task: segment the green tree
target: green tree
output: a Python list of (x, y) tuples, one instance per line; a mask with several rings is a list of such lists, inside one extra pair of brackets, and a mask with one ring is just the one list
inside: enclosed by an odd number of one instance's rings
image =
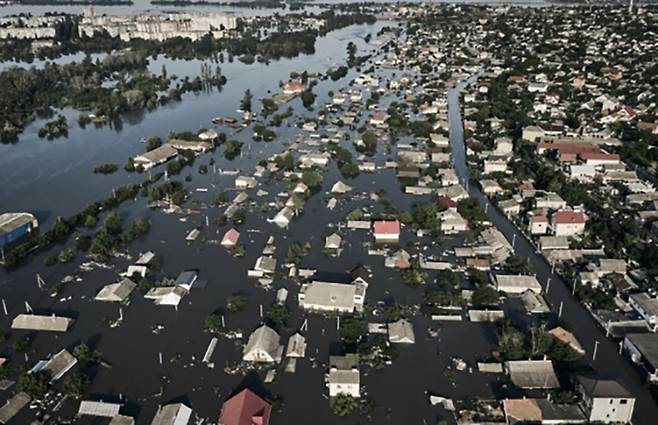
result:
[(367, 322), (361, 319), (349, 318), (342, 321), (340, 327), (340, 331), (339, 331), (341, 338), (345, 344), (352, 345), (358, 344), (368, 333), (368, 327)]
[(89, 361), (92, 357), (93, 353), (89, 346), (83, 342), (74, 347), (73, 354), (80, 362), (84, 363)]
[(213, 313), (207, 316), (205, 320), (204, 327), (207, 332), (216, 333), (220, 332), (223, 327), (222, 324), (221, 316)]
[(355, 412), (358, 407), (358, 400), (350, 395), (344, 394), (340, 394), (333, 399), (332, 412), (339, 416), (347, 416)]
[(473, 294), (471, 299), (471, 303), (476, 307), (483, 307), (494, 306), (498, 305), (499, 301), (499, 293), (492, 286), (488, 285), (483, 285), (476, 289)]
[(48, 390), (49, 386), (50, 377), (45, 371), (41, 371), (34, 373), (25, 373), (20, 376), (17, 382), (17, 390), (24, 392), (34, 399), (41, 399)]
[(245, 309), (248, 301), (247, 296), (240, 294), (237, 295), (234, 295), (227, 298), (226, 303), (226, 307), (227, 311), (232, 313), (236, 313)]
[(291, 313), (288, 308), (284, 305), (278, 304), (273, 304), (266, 310), (265, 315), (266, 318), (275, 325), (282, 326), (286, 323), (287, 319), (290, 317)]
[(64, 392), (68, 395), (77, 398), (81, 398), (88, 392), (91, 387), (91, 380), (85, 373), (77, 372), (70, 375), (65, 382), (64, 387)]

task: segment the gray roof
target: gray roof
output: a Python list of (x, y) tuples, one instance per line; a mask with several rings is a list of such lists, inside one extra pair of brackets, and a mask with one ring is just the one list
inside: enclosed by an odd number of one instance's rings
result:
[(391, 343), (415, 343), (415, 336), (412, 324), (408, 321), (404, 319), (401, 319), (397, 321), (388, 325), (389, 339)]
[(176, 403), (162, 406), (159, 408), (150, 425), (187, 425), (193, 411), (188, 407), (181, 403)]
[(121, 415), (117, 415), (112, 418), (108, 425), (134, 425), (135, 423), (134, 418), (127, 416)]
[(634, 302), (645, 312), (650, 315), (658, 315), (658, 298), (652, 297), (645, 293), (638, 293), (636, 294), (631, 294), (630, 297), (632, 300)]
[(119, 282), (107, 285), (100, 290), (95, 299), (99, 301), (122, 302), (128, 298), (133, 290), (137, 285), (131, 280), (126, 278)]
[(74, 321), (73, 319), (63, 317), (28, 314), (20, 314), (13, 320), (11, 328), (21, 330), (47, 331), (62, 332), (66, 332)]
[(113, 403), (108, 403), (100, 401), (95, 401), (83, 400), (79, 406), (78, 415), (83, 415), (98, 416), (112, 418), (118, 415), (119, 411), (122, 406), (121, 404)]
[(559, 382), (554, 370), (551, 360), (523, 360), (521, 361), (509, 361), (505, 364), (511, 380), (517, 387), (526, 389), (549, 388), (559, 388)]
[(328, 282), (313, 281), (312, 283), (303, 285), (300, 290), (300, 294), (303, 294), (304, 298), (300, 303), (304, 308), (314, 308), (317, 306), (324, 306), (328, 308), (345, 309), (353, 310), (355, 308), (354, 297), (356, 292), (357, 286), (352, 284), (347, 284)]
[(177, 155), (177, 151), (174, 147), (169, 144), (163, 144), (162, 146), (140, 155), (134, 158), (135, 163), (136, 162), (159, 163), (165, 161), (170, 158)]
[(658, 370), (658, 334), (654, 333), (630, 333), (626, 335), (627, 340), (633, 344), (641, 353), (646, 362), (655, 370)]
[(575, 422), (586, 423), (586, 418), (577, 404), (557, 404), (545, 399), (537, 399), (536, 402), (541, 412), (543, 421), (566, 421), (574, 423)]
[(358, 370), (336, 370), (332, 369), (329, 373), (328, 381), (331, 383), (350, 384), (360, 384), (360, 374)]
[(359, 361), (358, 354), (350, 353), (343, 356), (330, 356), (329, 363), (330, 368), (334, 368), (340, 370), (345, 370), (358, 369)]
[(304, 337), (301, 334), (297, 333), (289, 338), (288, 344), (286, 352), (286, 357), (304, 357), (307, 345)]
[(280, 337), (276, 331), (265, 325), (263, 325), (256, 329), (250, 336), (247, 344), (244, 349), (243, 358), (252, 353), (260, 351), (267, 353), (272, 359), (280, 359), (283, 350), (279, 343)]
[(628, 390), (615, 380), (607, 379), (598, 379), (588, 376), (579, 376), (578, 380), (584, 391), (588, 396), (593, 398), (597, 397), (610, 398), (633, 398), (633, 397), (628, 391)]
[(52, 381), (58, 380), (76, 364), (78, 360), (69, 352), (65, 349), (63, 349), (56, 354), (47, 362), (43, 368), (43, 370), (48, 372), (50, 376)]
[(4, 406), (0, 407), (0, 423), (5, 424), (9, 421), (23, 408), (32, 400), (29, 395), (23, 392), (20, 392), (8, 399)]
[(0, 215), (0, 235), (7, 234), (24, 225), (32, 222), (37, 219), (31, 214), (27, 213), (5, 213)]

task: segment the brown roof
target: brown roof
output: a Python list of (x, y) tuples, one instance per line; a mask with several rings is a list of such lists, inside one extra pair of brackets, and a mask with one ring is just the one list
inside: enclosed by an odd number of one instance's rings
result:
[(271, 412), (271, 405), (248, 389), (245, 389), (225, 402), (222, 408), (219, 420), (219, 425), (267, 425), (269, 421)]
[[(507, 399), (503, 401), (505, 414), (508, 418), (508, 422), (513, 422), (517, 421), (524, 422), (542, 422), (542, 414), (540, 409), (535, 400), (529, 399)], [(516, 421), (510, 421), (511, 417)]]

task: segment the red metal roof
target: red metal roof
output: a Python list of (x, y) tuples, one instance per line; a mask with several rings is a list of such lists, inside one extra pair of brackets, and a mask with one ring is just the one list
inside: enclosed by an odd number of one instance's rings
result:
[(232, 228), (224, 234), (222, 241), (222, 245), (226, 242), (230, 242), (235, 245), (238, 241), (240, 236), (240, 233), (236, 230)]
[(458, 205), (458, 203), (449, 197), (448, 197), (444, 195), (439, 195), (438, 198), (438, 202), (444, 205), (449, 208), (456, 208)]
[(540, 142), (537, 147), (540, 151), (545, 150), (558, 150), (561, 155), (569, 154), (580, 155), (590, 152), (598, 153), (601, 152), (600, 148), (595, 145), (587, 143), (554, 143)]
[(399, 221), (395, 220), (396, 221), (376, 221), (374, 224), (374, 234), (400, 234), (400, 225)]
[(600, 160), (619, 161), (621, 157), (617, 154), (611, 154), (604, 152), (586, 152), (579, 155), (581, 159), (585, 161), (590, 160)]
[(219, 419), (219, 425), (268, 425), (271, 412), (271, 405), (265, 401), (248, 389), (244, 389), (239, 393), (228, 400), (223, 404)]
[(585, 223), (585, 214), (581, 211), (559, 211), (554, 214), (553, 218), (555, 223), (560, 224)]

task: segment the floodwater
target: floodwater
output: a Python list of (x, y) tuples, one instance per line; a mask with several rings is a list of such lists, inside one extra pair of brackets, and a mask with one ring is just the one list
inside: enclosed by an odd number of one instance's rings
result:
[[(461, 399), (491, 399), (517, 395), (500, 375), (481, 374), (470, 369), (460, 372), (450, 367), (452, 357), (461, 357), (473, 368), (476, 361), (488, 358), (496, 344), (495, 325), (465, 322), (437, 323), (418, 315), (411, 318), (417, 336), (415, 345), (397, 347), (397, 359), (383, 370), (362, 372), (362, 386), (374, 403), (371, 414), (339, 418), (331, 414), (324, 384), (326, 363), (339, 340), (335, 320), (308, 315), (307, 358), (298, 361), (296, 374), (280, 371), (274, 384), (262, 384), (264, 372), (230, 375), (223, 368), (238, 363), (246, 336), (261, 323), (259, 305), (266, 307), (274, 301), (275, 290), (284, 286), (290, 290), (288, 305), (294, 314), (280, 330), (283, 342), (301, 327), (305, 317), (296, 306), (297, 283), (277, 276), (271, 290), (262, 289), (256, 281), (247, 277), (269, 235), (276, 236), (276, 257), (281, 265), (291, 242), (311, 242), (312, 249), (301, 265), (339, 273), (361, 262), (373, 268), (367, 299), (372, 306), (380, 301), (417, 304), (422, 298), (422, 289), (405, 287), (396, 271), (383, 267), (383, 257), (369, 257), (365, 245), (371, 239), (367, 231), (338, 230), (347, 244), (340, 258), (329, 258), (322, 253), (324, 234), (356, 207), (368, 207), (377, 212), (381, 207), (361, 194), (384, 188), (401, 212), (424, 198), (403, 195), (393, 170), (382, 169), (347, 181), (357, 194), (340, 202), (333, 212), (325, 208), (325, 194), (340, 176), (334, 163), (325, 174), (322, 192), (311, 197), (304, 214), (283, 231), (268, 222), (258, 206), (251, 207), (245, 224), (239, 227), (248, 254), (242, 259), (232, 258), (224, 249), (206, 241), (219, 240), (230, 225), (204, 227), (198, 240), (190, 245), (183, 240), (191, 228), (217, 218), (223, 211), (206, 206), (217, 191), (233, 187), (233, 177), (197, 174), (196, 167), (214, 157), (217, 169), (238, 169), (249, 175), (257, 162), (283, 150), (282, 145), (298, 133), (284, 124), (275, 143), (251, 143), (248, 129), (229, 136), (244, 141), (243, 156), (231, 162), (222, 157), (221, 150), (199, 157), (192, 167), (184, 169), (182, 176), (193, 175), (186, 188), (209, 188), (209, 193), (195, 192), (189, 205), (200, 209), (184, 222), (177, 216), (149, 210), (141, 197), (125, 204), (118, 210), (125, 223), (142, 216), (152, 221), (151, 234), (127, 247), (132, 256), (150, 249), (162, 255), (162, 274), (173, 277), (185, 269), (198, 269), (207, 287), (193, 290), (177, 309), (155, 306), (136, 292), (122, 309), (123, 325), (111, 329), (108, 323), (120, 317), (119, 306), (92, 301), (100, 286), (113, 282), (129, 262), (117, 259), (115, 271), (98, 269), (82, 276), (82, 282), (66, 283), (58, 296), (50, 297), (50, 290), (84, 260), (80, 256), (71, 264), (46, 268), (43, 259), (71, 245), (70, 241), (32, 258), (26, 266), (12, 273), (0, 272), (0, 296), (7, 304), (8, 316), (0, 316), (2, 329), (8, 329), (12, 318), (25, 311), (26, 300), (37, 313), (57, 313), (78, 319), (66, 335), (35, 333), (29, 363), (84, 341), (98, 351), (111, 368), (97, 367), (90, 399), (126, 402), (124, 413), (136, 416), (138, 424), (149, 424), (158, 405), (181, 400), (192, 407), (198, 416), (215, 422), (223, 401), (242, 386), (283, 399), (283, 411), (273, 413), (271, 425), (297, 423), (340, 424), (385, 423), (434, 424), (440, 419), (452, 420), (449, 414), (429, 404), (428, 393)], [(102, 162), (126, 163), (127, 158), (144, 151), (140, 139), (154, 134), (164, 138), (169, 130), (183, 131), (212, 126), (211, 117), (222, 115), (237, 116), (236, 110), (246, 88), (253, 92), (255, 106), (260, 98), (273, 94), (292, 71), (320, 71), (345, 62), (347, 42), (356, 42), (360, 55), (375, 48), (363, 39), (394, 23), (381, 21), (374, 25), (354, 26), (336, 31), (317, 41), (315, 54), (263, 64), (244, 65), (238, 62), (220, 64), (228, 82), (221, 92), (186, 95), (181, 102), (125, 120), (121, 127), (77, 128), (75, 111), (63, 111), (72, 124), (69, 137), (48, 142), (35, 136), (43, 120), (29, 125), (18, 144), (0, 146), (0, 197), (3, 209), (34, 211), (47, 229), (55, 216), (74, 214), (90, 201), (103, 199), (118, 185), (144, 181), (146, 174), (128, 174), (122, 170), (111, 176), (93, 175), (93, 167)], [(206, 316), (223, 308), (227, 297), (236, 293), (245, 293), (250, 301), (244, 312), (226, 315), (228, 330), (243, 330), (245, 338), (237, 341), (221, 338), (212, 359), (216, 367), (211, 369), (199, 362), (212, 336), (202, 331)], [(150, 66), (157, 73), (165, 66), (169, 74), (196, 76), (202, 61), (174, 61), (159, 56)], [(352, 70), (338, 82), (322, 81), (315, 88), (317, 106), (330, 100), (329, 91), (336, 91), (358, 74)], [(645, 424), (654, 412), (633, 374), (628, 376), (641, 398), (638, 423)], [(453, 241), (437, 246), (427, 239), (419, 239), (427, 254), (446, 259), (445, 250)], [(287, 184), (280, 182), (264, 188), (271, 194), (254, 200), (260, 205), (273, 199)], [(458, 98), (453, 91), (450, 96), (451, 124), (460, 128)], [(16, 331), (0, 349), (7, 356), (14, 340), (26, 333)], [(304, 110), (298, 98), (291, 103), (298, 115), (311, 117), (315, 114)], [(381, 167), (388, 156), (381, 145), (374, 161)], [(63, 407), (62, 416), (69, 416), (78, 406), (72, 401)], [(25, 409), (15, 423), (27, 423), (32, 412)], [(48, 286), (42, 292), (36, 284), (37, 272)], [(451, 131), (454, 152), (461, 136)], [(404, 247), (412, 235), (404, 231), (400, 245)], [(612, 360), (603, 340), (601, 356)], [(439, 331), (439, 338), (429, 336), (429, 327)], [(383, 107), (394, 98), (387, 94), (381, 101)], [(13, 393), (11, 389), (2, 394), (3, 399)], [(13, 361), (23, 361), (14, 354)]]
[[(356, 415), (339, 419), (331, 414), (325, 386), (326, 361), (339, 342), (335, 319), (308, 316), (307, 357), (299, 361), (296, 374), (280, 372), (274, 384), (262, 385), (263, 373), (226, 374), (223, 367), (237, 364), (247, 336), (260, 323), (259, 306), (273, 303), (276, 288), (287, 287), (290, 291), (288, 303), (294, 314), (282, 330), (283, 341), (299, 329), (305, 317), (296, 307), (296, 283), (279, 277), (269, 292), (247, 277), (269, 235), (276, 236), (276, 257), (281, 265), (291, 242), (311, 242), (312, 249), (302, 265), (339, 273), (360, 262), (371, 266), (373, 274), (368, 291), (368, 304), (392, 300), (405, 304), (418, 304), (423, 289), (404, 286), (397, 271), (383, 268), (383, 257), (368, 257), (365, 245), (371, 238), (367, 232), (339, 230), (348, 243), (339, 259), (323, 255), (323, 232), (342, 220), (354, 207), (368, 207), (377, 212), (381, 207), (364, 196), (356, 195), (340, 202), (335, 211), (326, 210), (324, 193), (340, 178), (334, 163), (325, 174), (323, 190), (310, 199), (305, 214), (295, 219), (287, 231), (265, 222), (273, 213), (262, 214), (258, 207), (251, 208), (245, 224), (239, 228), (248, 253), (238, 260), (216, 245), (204, 241), (220, 239), (230, 225), (205, 227), (196, 243), (186, 244), (183, 237), (208, 216), (211, 224), (223, 211), (205, 206), (218, 190), (233, 187), (233, 178), (216, 174), (198, 175), (196, 165), (208, 163), (211, 154), (218, 169), (238, 169), (250, 174), (258, 160), (279, 152), (297, 131), (283, 126), (275, 143), (249, 142), (249, 130), (230, 136), (244, 141), (243, 156), (230, 163), (222, 157), (221, 150), (198, 158), (194, 166), (182, 172), (194, 176), (186, 188), (209, 188), (209, 193), (194, 193), (190, 206), (198, 206), (201, 212), (183, 222), (176, 216), (149, 210), (143, 197), (124, 204), (118, 211), (126, 224), (136, 217), (147, 217), (153, 225), (149, 236), (127, 247), (132, 255), (152, 249), (162, 256), (162, 273), (174, 278), (182, 269), (200, 269), (200, 278), (209, 282), (205, 288), (191, 291), (178, 308), (157, 307), (134, 292), (130, 305), (123, 308), (123, 325), (111, 329), (108, 323), (119, 318), (119, 307), (92, 301), (100, 287), (117, 279), (117, 271), (97, 269), (83, 276), (83, 281), (65, 284), (59, 296), (50, 297), (50, 290), (84, 260), (80, 256), (71, 264), (46, 268), (43, 259), (71, 245), (71, 241), (32, 258), (26, 266), (12, 273), (0, 272), (0, 297), (6, 301), (9, 315), (0, 317), (3, 328), (8, 329), (12, 318), (25, 310), (25, 300), (37, 313), (60, 313), (78, 319), (73, 328), (64, 335), (35, 334), (29, 363), (84, 341), (100, 353), (111, 368), (97, 368), (91, 399), (127, 402), (124, 412), (137, 416), (137, 424), (148, 424), (159, 404), (184, 400), (200, 417), (215, 421), (225, 397), (245, 386), (283, 399), (284, 411), (273, 414), (272, 425), (311, 422), (321, 424), (392, 423), (433, 423), (449, 414), (429, 404), (427, 393), (463, 398), (495, 399), (506, 391), (501, 376), (448, 370), (453, 356), (463, 357), (472, 367), (476, 360), (487, 358), (496, 343), (494, 325), (459, 322), (440, 325), (418, 315), (412, 318), (416, 333), (416, 345), (397, 348), (398, 358), (384, 370), (363, 372), (362, 384), (373, 404), (370, 416)], [(110, 176), (93, 175), (93, 166), (104, 161), (124, 164), (127, 158), (144, 150), (139, 140), (150, 135), (165, 137), (169, 130), (191, 130), (210, 126), (212, 116), (233, 115), (245, 89), (250, 88), (256, 100), (277, 91), (279, 81), (286, 81), (291, 71), (321, 71), (345, 61), (347, 42), (356, 42), (360, 55), (374, 48), (363, 39), (391, 22), (379, 22), (372, 26), (354, 26), (331, 33), (317, 42), (315, 54), (266, 64), (221, 64), (228, 83), (221, 92), (185, 96), (183, 102), (148, 113), (118, 128), (72, 128), (68, 138), (48, 142), (35, 137), (40, 121), (29, 126), (17, 145), (0, 147), (0, 198), (13, 210), (35, 211), (47, 228), (55, 216), (72, 214), (90, 201), (105, 198), (113, 186), (145, 180), (146, 175), (119, 172)], [(222, 338), (213, 356), (213, 370), (199, 362), (212, 336), (202, 331), (206, 315), (224, 308), (227, 296), (242, 292), (250, 298), (246, 311), (226, 316), (228, 330), (244, 330), (245, 339), (237, 342)], [(348, 181), (358, 195), (384, 187), (399, 210), (408, 210), (419, 198), (403, 195), (393, 170), (381, 170)], [(200, 68), (200, 61), (178, 62), (159, 57), (151, 66), (158, 73), (164, 63), (169, 74), (194, 75)], [(315, 88), (317, 106), (330, 100), (329, 91), (339, 89), (358, 74), (353, 70), (338, 82), (322, 81)], [(421, 238), (427, 253), (440, 258), (446, 247)], [(262, 205), (286, 187), (282, 182), (264, 188), (271, 194), (256, 201)], [(298, 98), (291, 103), (299, 115), (310, 117), (315, 113), (304, 111)], [(8, 355), (13, 341), (25, 332), (14, 332), (2, 351)], [(374, 160), (381, 166), (387, 156), (382, 146)], [(64, 406), (61, 414), (74, 412), (78, 404), (71, 402)], [(41, 292), (36, 283), (37, 272), (48, 286)], [(438, 329), (440, 338), (429, 338), (427, 327)], [(125, 270), (128, 261), (116, 260), (116, 270)], [(26, 422), (32, 412), (25, 410), (17, 420)], [(70, 121), (76, 120), (76, 111), (63, 111)], [(412, 235), (404, 234), (400, 245), (404, 246)], [(385, 96), (381, 101), (385, 106), (393, 96)], [(156, 334), (151, 331), (160, 325), (164, 329)]]

